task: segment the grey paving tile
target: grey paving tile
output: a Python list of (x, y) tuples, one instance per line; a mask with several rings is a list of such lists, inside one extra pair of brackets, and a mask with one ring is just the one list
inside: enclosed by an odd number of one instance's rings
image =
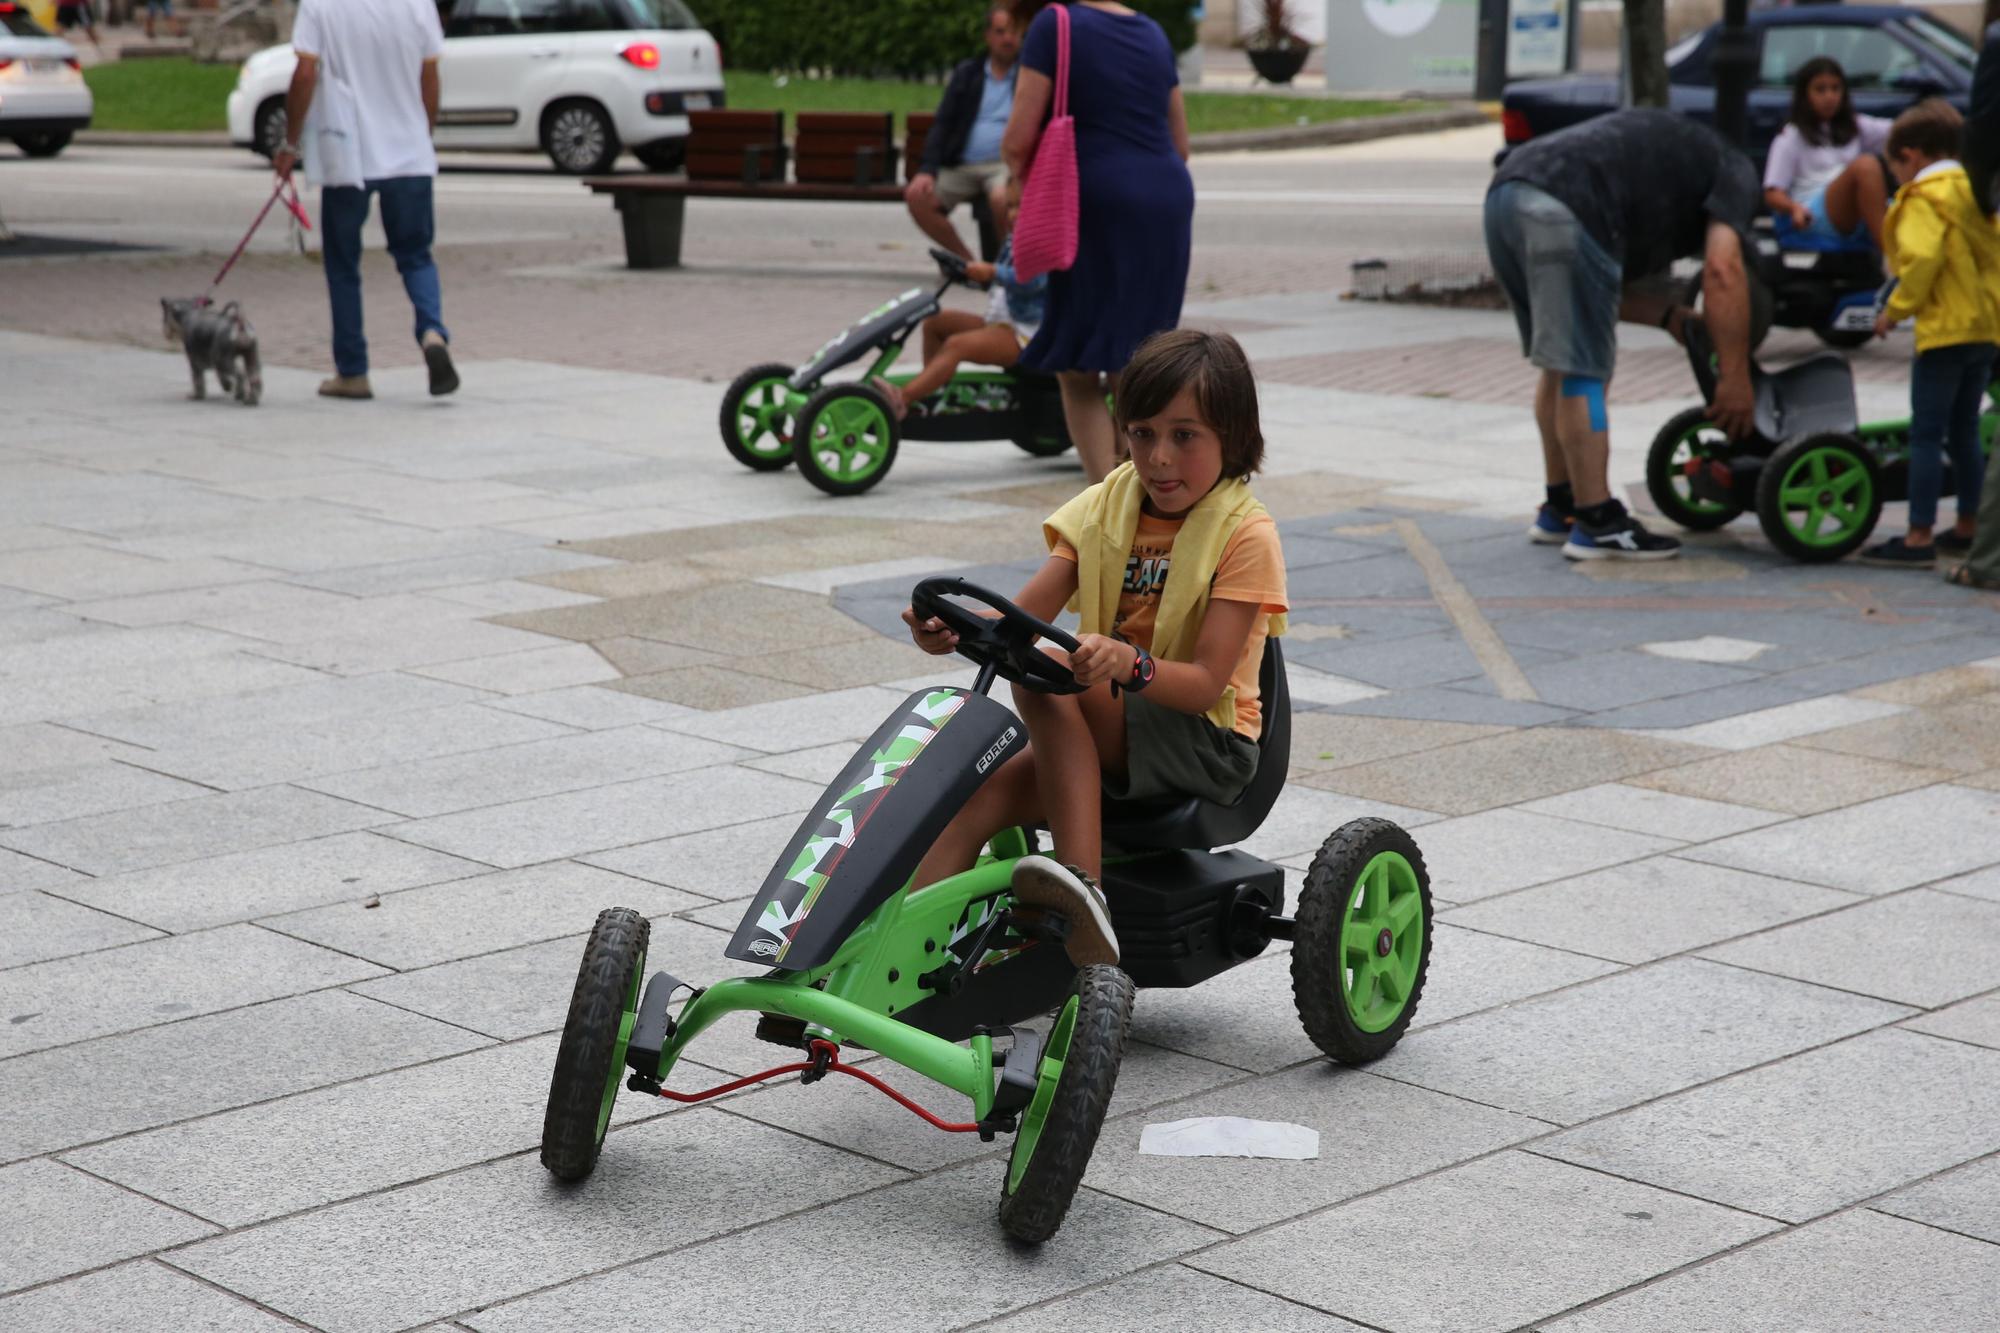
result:
[[(1107, 1124), (1093, 1153), (1085, 1180), (1088, 1186), (1171, 1214), (1239, 1234), (1504, 1147), (1547, 1131), (1546, 1123), (1420, 1090), (1322, 1061), (1229, 1086), (1146, 1114)], [(1143, 1123), (1206, 1115), (1227, 1115), (1301, 1123), (1320, 1131), (1320, 1157), (1305, 1161), (1151, 1157), (1138, 1152)]]
[(1080, 1328), (1101, 1333), (1154, 1333), (1165, 1328), (1255, 1329), (1263, 1333), (1355, 1333), (1363, 1327), (1265, 1293), (1178, 1264), (1147, 1271), (1105, 1286), (1051, 1302), (983, 1326), (998, 1333), (1071, 1333)]
[(1409, 829), (1436, 822), (1438, 816), (1427, 811), (1293, 784), (1287, 786), (1257, 831), (1239, 846), (1253, 855), (1268, 859), (1315, 853), (1338, 828), (1355, 819), (1365, 817), (1387, 818)]
[[(0, 1102), (0, 1161), (37, 1155), (470, 1050), (489, 1043), (478, 1034), (334, 989), (256, 1005), (17, 1057), (4, 1065), (10, 1095)], [(104, 1070), (160, 1070), (157, 1077), (106, 1078)]]
[(1891, 1327), (1909, 1321), (1936, 1328), (1976, 1328), (1991, 1324), (1995, 1290), (2000, 1288), (2000, 1248), (1859, 1209), (1792, 1230), (1544, 1326), (1551, 1333), (1664, 1333), (1701, 1328), (1850, 1329)]
[(1681, 845), (1668, 839), (1507, 809), (1496, 809), (1430, 824), (1416, 837), (1430, 875), (1434, 895), (1450, 902), (1466, 902), (1671, 850)]
[(530, 544), (485, 552), (331, 569), (294, 576), (293, 583), (359, 597), (371, 597), (459, 586), (598, 566), (611, 563), (601, 558), (541, 545)]
[(1994, 865), (1973, 872), (1937, 882), (1931, 886), (1944, 892), (2000, 904), (2000, 865)]
[(0, 1034), (0, 1059), (114, 1033), (346, 983), (380, 974), (375, 966), (249, 926), (230, 926), (217, 930), (140, 942), (100, 953), (30, 964), (0, 973), (0, 1010), (9, 1021)]
[[(232, 1228), (535, 1148), (539, 1141), (557, 1040), (547, 1037), (467, 1053), (70, 1151), (62, 1160)], [(669, 1104), (626, 1095), (613, 1110), (618, 1123), (662, 1114)]]
[(747, 766), (811, 782), (830, 783), (854, 756), (855, 747), (850, 743), (837, 742), (792, 753), (766, 756), (744, 761)]
[(673, 837), (582, 856), (584, 862), (724, 901), (734, 901), (757, 891), (798, 827), (801, 817), (789, 814), (713, 830)]
[[(331, 795), (419, 818), (723, 764), (754, 752), (639, 725), (599, 731), (567, 734), (479, 752), (365, 769), (300, 784)], [(502, 717), (511, 716), (488, 708), (478, 710)]]
[(116, 629), (100, 626), (89, 632), (0, 648), (0, 676), (40, 676), (61, 673), (83, 674), (223, 657), (253, 645), (242, 637), (192, 626), (164, 626), (136, 629)]
[[(464, 1173), (373, 1196), (176, 1252), (173, 1263), (330, 1333), (378, 1333), (495, 1302), (895, 1180), (901, 1172), (713, 1110), (693, 1110), (611, 1133), (594, 1175), (578, 1187), (558, 1185), (532, 1154), (513, 1156)], [(657, 1324), (660, 1307), (626, 1312)], [(702, 1327), (677, 1308), (672, 1320), (679, 1327)], [(767, 1163), (781, 1160), (788, 1168), (762, 1180)]]
[(1699, 759), (1710, 751), (1636, 735), (1572, 727), (1549, 726), (1519, 729), (1459, 743), (1439, 752), (1419, 752), (1309, 775), (1301, 780), (1308, 784), (1462, 816), (1620, 779)]
[(106, 875), (205, 858), (389, 823), (393, 815), (287, 786), (252, 791), (208, 796), (0, 833), (3, 845), (94, 875)]
[(262, 572), (243, 564), (211, 558), (161, 559), (101, 546), (77, 544), (0, 553), (0, 585), (70, 600), (81, 600), (208, 585), (251, 581), (264, 576)]
[(102, 760), (144, 755), (140, 748), (44, 722), (0, 728), (0, 775), (28, 774), (36, 770), (72, 768)]
[(260, 923), (271, 929), (403, 971), (587, 931), (600, 910), (610, 906), (628, 906), (650, 917), (665, 915), (704, 902), (698, 897), (593, 867), (562, 861), (497, 872), (264, 919)]
[(1876, 1201), (1871, 1207), (1879, 1211), (2000, 1245), (2000, 1157), (1987, 1157)]
[[(1528, 679), (1543, 702), (1591, 713), (1755, 682), (1762, 678), (1762, 673), (1741, 668), (1675, 660), (1637, 652), (1612, 652), (1524, 667)], [(1483, 692), (1493, 690), (1490, 680), (1463, 687)]]
[(354, 676), (462, 660), (468, 657), (526, 651), (550, 646), (546, 636), (477, 621), (438, 624), (420, 629), (402, 628), (314, 638), (298, 642), (274, 644), (258, 649), (263, 656), (343, 676)]
[(176, 934), (339, 901), (358, 901), (387, 892), (479, 874), (490, 868), (482, 864), (452, 857), (369, 832), (355, 831), (92, 879), (79, 879), (61, 889), (63, 896)]
[(2000, 1124), (1991, 1113), (1991, 1091), (2000, 1077), (2000, 1052), (1898, 1029), (1859, 1036), (1568, 1131), (1536, 1147), (1549, 1155), (1792, 1221), (1804, 1220), (2000, 1149)]
[(131, 1262), (0, 1300), (0, 1326), (50, 1333), (95, 1333), (120, 1328), (200, 1330), (204, 1333), (283, 1333), (297, 1326), (246, 1301), (150, 1260)]
[[(9, 1292), (213, 1234), (215, 1227), (51, 1161), (31, 1161), (0, 1168), (0, 1209), (9, 1223), (0, 1233), (0, 1292)], [(0, 1304), (0, 1317), (8, 1313), (6, 1304)]]
[(579, 686), (568, 688), (488, 700), (488, 706), (539, 717), (584, 729), (597, 730), (683, 718), (698, 711), (684, 706), (595, 686)]
[[(670, 1302), (679, 1322), (707, 1330), (812, 1330), (863, 1325), (884, 1333), (933, 1329), (995, 1315), (1111, 1279), (1206, 1243), (1215, 1232), (1086, 1190), (1079, 1193), (1057, 1241), (1034, 1249), (1006, 1244), (992, 1216), (999, 1188), (997, 1163), (979, 1162), (863, 1195), (464, 1317), (463, 1322), (486, 1333), (569, 1329), (642, 1330), (652, 1326), (662, 1302)], [(788, 1286), (797, 1254), (807, 1249), (833, 1270), (870, 1274), (870, 1281), (825, 1285), (807, 1302), (773, 1302), (759, 1294)]]
[[(1686, 851), (1689, 858), (1871, 894), (1887, 893), (2000, 862), (2000, 793), (1947, 785), (1908, 792), (1738, 835)], [(1856, 848), (1880, 849), (1881, 854), (1856, 856)]]
[(49, 862), (0, 848), (0, 894), (9, 894), (45, 888), (54, 888), (83, 882), (85, 877), (75, 872)]
[(621, 679), (623, 673), (587, 644), (560, 643), (552, 645), (447, 661), (432, 666), (413, 668), (414, 673), (508, 695), (530, 693)]
[(346, 597), (284, 582), (261, 581), (172, 591), (76, 603), (67, 609), (94, 622), (133, 627), (182, 623), (205, 625), (221, 620), (245, 621), (268, 615), (294, 615), (337, 608), (350, 600)]
[(1525, 803), (1522, 810), (1689, 842), (1707, 841), (1780, 821), (1781, 815), (1765, 810), (1614, 782), (1590, 787)]
[(1963, 633), (1833, 661), (1804, 666), (1772, 677), (1775, 683), (1819, 694), (1855, 689), (1926, 672), (1960, 665), (2000, 654), (2000, 636), (1982, 633)]
[(1621, 973), (1412, 1035), (1371, 1068), (1379, 1074), (1559, 1123), (1577, 1122), (1895, 1020), (1908, 1012), (1897, 1006), (1692, 959), (1680, 959)]
[[(1455, 1168), (1207, 1252), (1189, 1261), (1192, 1266), (1380, 1328), (1454, 1333), (1519, 1328), (1771, 1231), (1771, 1222), (1515, 1151)], [(1394, 1234), (1399, 1243), (1385, 1247), (1382, 1237)]]
[(77, 954), (158, 937), (159, 932), (125, 919), (89, 909), (36, 890), (0, 895), (0, 969)]
[(733, 766), (723, 766), (494, 806), (395, 825), (392, 836), (423, 846), (505, 867), (515, 867), (803, 810), (819, 795), (819, 786)]
[(478, 700), (480, 693), (460, 686), (392, 673), (358, 679), (330, 679), (295, 673), (297, 683), (244, 691), (224, 690), (231, 698), (124, 708), (115, 713), (75, 718), (68, 724), (88, 732), (155, 749), (211, 744), (226, 736), (291, 729), (333, 718), (389, 714)]
[(104, 759), (63, 768), (39, 770), (0, 777), (0, 828), (19, 828), (208, 795), (214, 788), (161, 775), (127, 763)]
[(1937, 1007), (2000, 985), (2000, 906), (1925, 889), (1865, 901), (1838, 912), (1705, 950), (1703, 957), (1927, 1008)]
[[(1484, 679), (1483, 669), (1456, 630), (1384, 641), (1329, 648), (1303, 654), (1301, 660), (1321, 670), (1386, 688), (1413, 689), (1453, 682)], [(1557, 654), (1546, 650), (1521, 649), (1514, 656), (1523, 667), (1560, 660)], [(1357, 567), (1351, 564), (1329, 567), (1342, 573)], [(1560, 706), (1561, 700), (1549, 701)]]
[(0, 678), (0, 714), (16, 725), (59, 719), (82, 730), (97, 731), (103, 715), (144, 708), (199, 705), (265, 690), (299, 686), (319, 679), (317, 672), (242, 653), (202, 659), (199, 670), (163, 672), (156, 663), (86, 672)]
[(2000, 994), (1990, 994), (1908, 1020), (1902, 1026), (1935, 1035), (2000, 1050)]
[(1577, 713), (1545, 703), (1508, 700), (1448, 687), (1416, 689), (1398, 689), (1382, 697), (1339, 705), (1335, 711), (1347, 714), (1428, 721), (1509, 726), (1532, 726), (1575, 718)]
[[(1445, 919), (1457, 925), (1622, 962), (1645, 962), (1860, 902), (1852, 894), (1662, 855), (1449, 910)], [(1705, 955), (1732, 961), (1723, 950)]]
[(683, 710), (680, 715), (651, 723), (665, 729), (771, 753), (779, 753), (839, 741), (858, 741), (870, 735), (909, 694), (871, 685), (715, 711)]

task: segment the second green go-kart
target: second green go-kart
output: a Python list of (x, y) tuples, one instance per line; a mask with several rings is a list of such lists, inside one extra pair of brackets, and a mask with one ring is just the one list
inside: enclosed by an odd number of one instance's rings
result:
[[(938, 616), (959, 635), (957, 651), (980, 667), (974, 686), (919, 689), (890, 714), (813, 806), (745, 912), (725, 956), (770, 970), (692, 987), (648, 958), (648, 920), (624, 907), (601, 912), (586, 947), (551, 1081), (541, 1153), (543, 1165), (564, 1181), (623, 1164), (607, 1131), (620, 1088), (691, 1103), (783, 1073), (811, 1082), (835, 1073), (870, 1082), (944, 1131), (1014, 1136), (1000, 1181), (999, 1224), (1013, 1238), (1036, 1244), (1056, 1233), (1087, 1166), (1114, 1089), (1137, 987), (1190, 987), (1261, 953), (1273, 939), (1290, 940), (1293, 1000), (1307, 1036), (1332, 1060), (1359, 1065), (1387, 1053), (1409, 1025), (1424, 987), (1431, 945), (1431, 899), (1423, 859), (1408, 833), (1386, 819), (1357, 819), (1332, 832), (1311, 862), (1293, 915), (1285, 915), (1284, 870), (1232, 846), (1253, 834), (1277, 800), (1288, 770), (1290, 710), (1280, 647), (1270, 640), (1261, 671), (1265, 721), (1258, 774), (1236, 803), (1106, 804), (1104, 885), (1122, 952), (1120, 966), (1070, 964), (1063, 917), (1014, 901), (1013, 866), (1037, 848), (1037, 831), (1019, 827), (994, 839), (973, 869), (907, 892), (917, 862), (972, 792), (1028, 739), (1017, 717), (986, 694), (996, 678), (1050, 693), (1081, 691), (1065, 664), (1036, 647), (1039, 639), (1073, 650), (1076, 640), (997, 595), (953, 577), (918, 583), (911, 600), (919, 616)], [(795, 1050), (792, 1062), (700, 1092), (669, 1089), (679, 1058), (724, 1014), (760, 1012), (759, 1035)], [(963, 1096), (963, 1109), (952, 1119), (917, 1106), (872, 1071), (841, 1062), (847, 1047), (864, 1048)]]

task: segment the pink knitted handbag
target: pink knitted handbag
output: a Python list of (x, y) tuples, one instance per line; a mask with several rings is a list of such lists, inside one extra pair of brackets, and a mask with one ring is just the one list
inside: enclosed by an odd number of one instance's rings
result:
[(1053, 115), (1044, 129), (1022, 188), (1021, 203), (1012, 238), (1013, 263), (1018, 280), (1026, 282), (1046, 272), (1068, 270), (1075, 261), (1078, 245), (1079, 194), (1074, 121), (1068, 110), (1070, 19), (1067, 3), (1053, 4), (1058, 33)]

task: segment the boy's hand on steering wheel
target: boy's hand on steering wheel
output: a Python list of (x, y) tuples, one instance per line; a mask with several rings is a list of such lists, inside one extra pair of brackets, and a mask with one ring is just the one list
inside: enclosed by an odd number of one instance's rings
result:
[(913, 641), (922, 650), (933, 655), (946, 655), (955, 651), (958, 641), (958, 635), (949, 629), (937, 618), (919, 619), (913, 609), (906, 608), (902, 613), (902, 619), (910, 628)]
[(1079, 684), (1090, 686), (1110, 681), (1124, 681), (1130, 678), (1137, 655), (1136, 650), (1131, 644), (1104, 635), (1086, 634), (1079, 636), (1077, 649), (1069, 655), (1071, 670)]

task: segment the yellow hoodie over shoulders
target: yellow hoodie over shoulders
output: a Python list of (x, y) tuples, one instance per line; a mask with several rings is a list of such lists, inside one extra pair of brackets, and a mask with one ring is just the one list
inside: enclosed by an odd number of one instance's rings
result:
[(1894, 322), (1915, 316), (1917, 352), (1970, 343), (2000, 343), (2000, 226), (1978, 208), (1963, 168), (1952, 162), (1900, 188), (1884, 222), (1885, 257), (1898, 283), (1885, 308)]

